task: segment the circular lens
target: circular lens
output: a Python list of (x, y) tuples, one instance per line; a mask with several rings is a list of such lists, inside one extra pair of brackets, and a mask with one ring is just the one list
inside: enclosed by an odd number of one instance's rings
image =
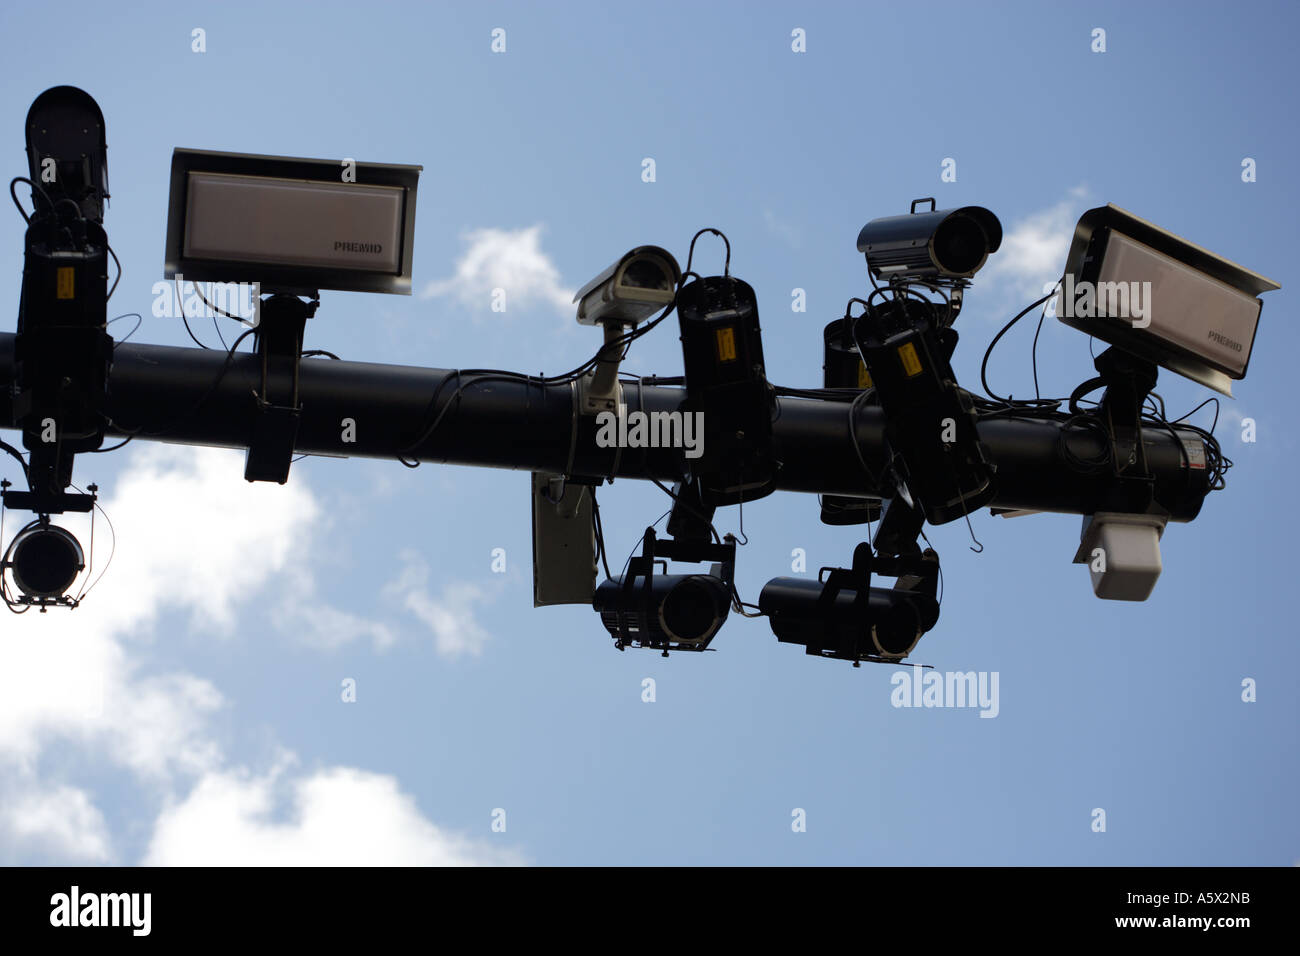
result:
[(890, 656), (906, 654), (916, 642), (921, 623), (919, 614), (910, 602), (899, 600), (886, 612), (878, 615), (872, 632), (876, 644), (880, 651)]
[(12, 557), (14, 581), (23, 594), (32, 597), (59, 597), (69, 589), (84, 566), (82, 550), (74, 537), (61, 527), (37, 528), (20, 536), (13, 546)]
[(723, 622), (720, 612), (718, 585), (699, 577), (689, 577), (675, 585), (664, 600), (661, 610), (661, 620), (664, 629), (674, 640), (685, 643), (697, 643), (710, 639)]
[(952, 275), (968, 275), (980, 268), (987, 256), (988, 242), (983, 229), (974, 219), (963, 215), (953, 215), (944, 220), (936, 231), (933, 238), (932, 253), (936, 263), (943, 272)]

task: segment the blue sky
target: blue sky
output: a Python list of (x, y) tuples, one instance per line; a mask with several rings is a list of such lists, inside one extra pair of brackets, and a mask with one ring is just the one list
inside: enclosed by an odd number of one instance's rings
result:
[[(1282, 283), (1267, 296), (1250, 373), (1220, 414), (1218, 436), (1236, 465), (1195, 522), (1166, 529), (1161, 582), (1145, 604), (1099, 602), (1077, 565), (1078, 517), (972, 518), (984, 553), (972, 554), (964, 521), (927, 530), (944, 559), (944, 614), (913, 657), (942, 671), (998, 672), (1000, 712), (891, 707), (891, 668), (818, 661), (776, 641), (765, 622), (730, 619), (706, 655), (617, 654), (592, 611), (578, 607), (532, 609), (527, 475), (518, 472), (307, 458), (284, 487), (245, 485), (239, 453), (134, 443), (116, 454), (78, 459), (76, 481), (97, 481), (118, 534), (115, 563), (78, 611), (0, 619), (0, 863), (1072, 864), (1283, 864), (1300, 861), (1296, 808), (1300, 657), (1293, 614), (1294, 483), (1300, 455), (1292, 420), (1297, 238), (1295, 7), (1292, 3), (887, 4), (228, 4), (65, 5), (0, 7), (0, 122), (9, 176), (26, 173), (21, 123), (34, 96), (54, 84), (82, 86), (107, 116), (112, 201), (105, 223), (124, 270), (111, 310), (147, 316), (132, 341), (189, 344), (177, 322), (150, 316), (153, 284), (161, 279), (170, 155), (175, 146), (422, 164), (412, 297), (325, 292), (308, 345), (369, 362), (563, 372), (596, 351), (596, 333), (574, 324), (568, 294), (631, 245), (664, 244), (682, 260), (695, 230), (718, 226), (732, 240), (732, 269), (758, 291), (769, 377), (782, 385), (820, 385), (822, 329), (867, 282), (854, 239), (867, 219), (904, 212), (916, 196), (992, 208), (1008, 236), (967, 295), (955, 371), (973, 389), (990, 336), (1061, 271), (1073, 223), (1085, 209), (1111, 201)], [(748, 601), (803, 548), (810, 568), (848, 563), (857, 536), (818, 523), (816, 497), (781, 493), (747, 507), (738, 583)], [(611, 555), (624, 556), (667, 501), (655, 487), (622, 480), (600, 494)], [(1037, 352), (1045, 391), (1063, 395), (1092, 373), (1086, 336), (1049, 321)], [(995, 390), (1028, 392), (1031, 330), (1007, 335), (989, 366)], [(678, 335), (668, 327), (638, 342), (625, 368), (636, 373), (680, 374)], [(23, 232), (16, 213), (0, 250), (0, 299), (18, 305)], [(1211, 394), (1164, 371), (1158, 388), (1174, 416)], [(720, 267), (717, 245), (701, 240), (696, 267)], [(939, 182), (943, 159), (956, 159), (957, 182)], [(507, 312), (489, 310), (496, 286), (507, 288)], [(807, 313), (791, 311), (792, 289), (807, 290)], [(1257, 182), (1241, 182), (1244, 157), (1257, 161)], [(492, 572), (492, 549), (506, 549), (506, 573)], [(1242, 417), (1256, 421), (1257, 441), (1242, 442)], [(341, 701), (343, 680), (356, 680), (357, 702)], [(206, 53), (191, 51), (193, 29), (205, 30)], [(1257, 701), (1241, 701), (1245, 678), (1257, 681)]]

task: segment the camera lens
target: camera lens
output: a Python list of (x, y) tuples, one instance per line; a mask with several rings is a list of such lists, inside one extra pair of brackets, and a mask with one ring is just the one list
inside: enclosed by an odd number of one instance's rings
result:
[(947, 218), (936, 231), (933, 238), (933, 255), (941, 269), (950, 274), (963, 275), (972, 273), (979, 268), (987, 257), (988, 243), (984, 230), (974, 219), (963, 215), (954, 215)]

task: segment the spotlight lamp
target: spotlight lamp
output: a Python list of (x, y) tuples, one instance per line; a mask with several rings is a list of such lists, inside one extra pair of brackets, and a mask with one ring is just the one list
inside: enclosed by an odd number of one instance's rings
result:
[(729, 275), (699, 278), (686, 285), (679, 294), (677, 304), (686, 381), (687, 409), (703, 415), (704, 435), (702, 456), (692, 463), (692, 476), (698, 479), (702, 501), (708, 505), (728, 505), (759, 499), (775, 491), (775, 462), (771, 441), (774, 393), (766, 378), (756, 295), (750, 284)]
[[(667, 657), (670, 650), (704, 651), (726, 620), (732, 603), (735, 539), (727, 534), (724, 544), (712, 545), (706, 542), (658, 540), (652, 527), (646, 529), (641, 556), (630, 559), (626, 574), (606, 580), (596, 590), (592, 603), (619, 650), (629, 647), (654, 648)], [(656, 558), (684, 561), (717, 560), (708, 573), (666, 574), (667, 562)], [(662, 565), (665, 573), (655, 575), (655, 565)]]
[[(66, 596), (86, 565), (84, 552), (76, 538), (64, 528), (50, 524), (47, 517), (42, 517), (24, 527), (8, 546), (0, 563), (0, 597), (13, 609), (36, 606), (43, 612), (49, 606), (76, 607), (77, 601)], [(19, 594), (11, 594), (11, 583)]]
[[(807, 655), (852, 661), (856, 667), (861, 661), (896, 662), (910, 655), (922, 635), (936, 624), (940, 612), (936, 598), (939, 563), (937, 554), (929, 548), (919, 556), (891, 558), (873, 554), (870, 545), (863, 542), (855, 550), (851, 569), (822, 569), (817, 580), (786, 577), (769, 580), (760, 593), (759, 606), (780, 642), (804, 645)], [(898, 577), (894, 588), (874, 587), (872, 583), (872, 572)]]

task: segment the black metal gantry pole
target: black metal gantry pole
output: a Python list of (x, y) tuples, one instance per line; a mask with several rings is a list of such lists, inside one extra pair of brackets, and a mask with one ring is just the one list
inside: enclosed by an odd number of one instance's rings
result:
[[(474, 377), (449, 370), (309, 358), (302, 360), (298, 388), (302, 413), (294, 446), (296, 453), (342, 457), (395, 458), (400, 454), (422, 461), (567, 474), (574, 477), (676, 480), (684, 469), (681, 449), (599, 447), (595, 418), (575, 414), (576, 386), (492, 378), (473, 385)], [(114, 352), (106, 405), (110, 436), (219, 447), (248, 448), (259, 411), (254, 391), (260, 384), (261, 363), (252, 353), (235, 353), (226, 370), (227, 352), (122, 342)], [(857, 436), (851, 436), (848, 402), (781, 396), (773, 428), (778, 490), (875, 497), (883, 491), (873, 478), (884, 468), (884, 418), (878, 407), (864, 406), (855, 415)], [(995, 508), (1085, 514), (1103, 507), (1112, 476), (1083, 473), (1070, 465), (1060, 449), (1064, 440), (1077, 458), (1096, 457), (1104, 448), (1096, 432), (1076, 427), (1063, 436), (1063, 421), (999, 417), (982, 420), (977, 429), (998, 468)], [(1209, 477), (1167, 429), (1144, 429), (1148, 468), (1154, 477), (1155, 500), (1181, 523), (1195, 518), (1209, 489)], [(625, 383), (622, 390), (628, 411), (667, 412), (678, 409), (687, 394), (683, 388)], [(14, 334), (0, 333), (0, 427), (14, 428), (11, 384), (15, 381)], [(434, 431), (416, 443), (461, 386), (467, 386)], [(290, 387), (286, 371), (271, 370), (269, 388), (281, 392)], [(1195, 431), (1177, 430), (1187, 442), (1201, 443)], [(855, 437), (870, 475), (852, 444)]]

